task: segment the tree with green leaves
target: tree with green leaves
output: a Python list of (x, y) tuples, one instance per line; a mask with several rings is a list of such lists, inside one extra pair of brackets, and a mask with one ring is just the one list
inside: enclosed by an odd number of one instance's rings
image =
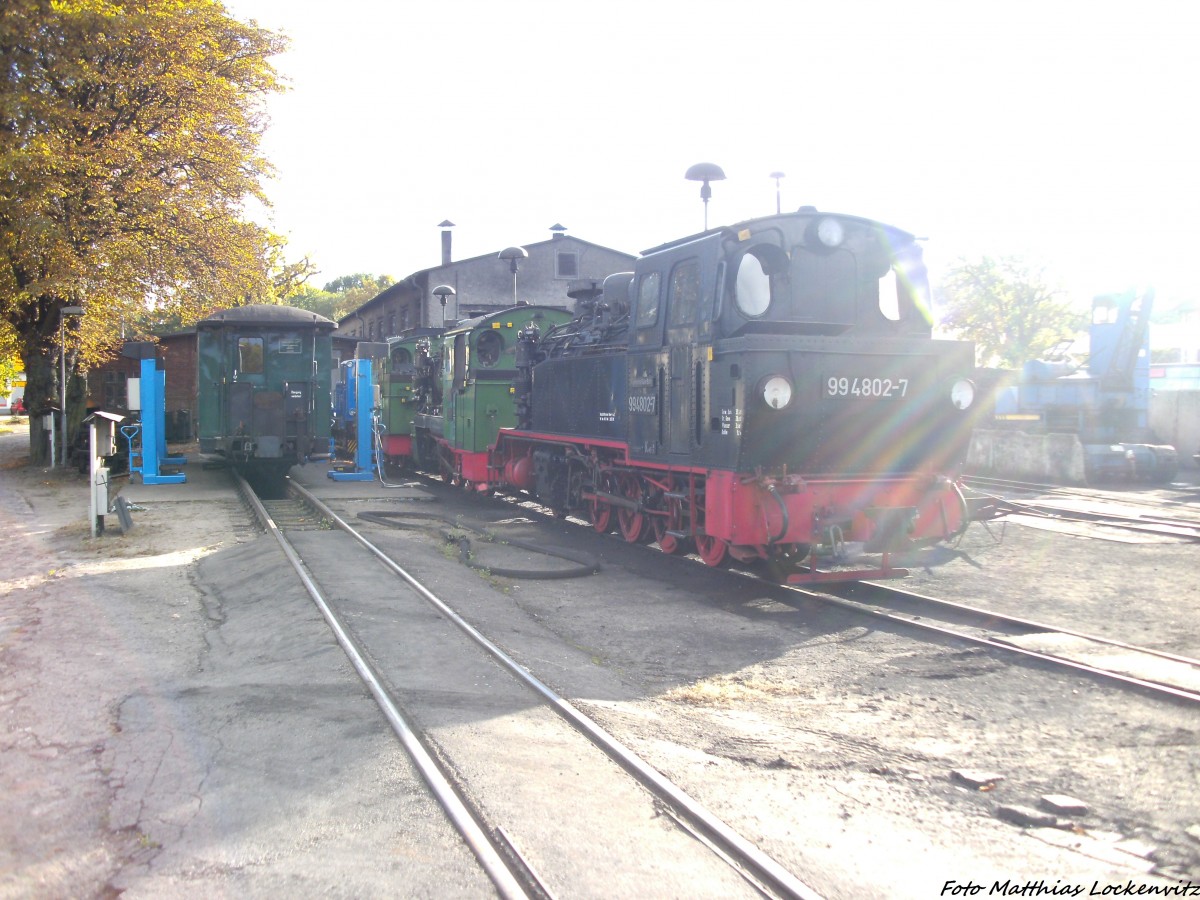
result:
[(364, 304), (395, 283), (391, 276), (383, 275), (377, 276), (364, 273), (357, 273), (353, 275), (342, 276), (329, 282), (320, 290), (307, 285), (299, 286), (289, 294), (282, 295), (286, 304), (314, 312), (336, 321)]
[(1074, 308), (1061, 292), (1047, 282), (1044, 270), (1035, 268), (1014, 257), (985, 257), (975, 262), (959, 260), (950, 268), (938, 291), (942, 325), (960, 337), (974, 341), (977, 348), (977, 361), (980, 365), (1020, 368), (1025, 361), (1037, 359), (1052, 347), (1071, 339), (1086, 326), (1087, 314)]
[(0, 405), (8, 405), (11, 394), (7, 387), (23, 370), (23, 365), (10, 329), (5, 328), (0, 322)]
[[(282, 88), (268, 60), (283, 49), (282, 39), (265, 30), (233, 19), (218, 0), (6, 0), (0, 14), (0, 317), (13, 331), (28, 377), (27, 396), (31, 409), (31, 459), (43, 463), (49, 454), (39, 420), (55, 398), (59, 331), (64, 322), (71, 370), (110, 355), (121, 337), (138, 337), (168, 310), (187, 324), (217, 309), (275, 299), (271, 271), (281, 266), (282, 240), (247, 219), (244, 206), (251, 197), (266, 203), (260, 186), (270, 167), (258, 153), (265, 97)], [(73, 378), (70, 406), (82, 414), (82, 386)], [(84, 314), (63, 319), (64, 308), (83, 307)]]

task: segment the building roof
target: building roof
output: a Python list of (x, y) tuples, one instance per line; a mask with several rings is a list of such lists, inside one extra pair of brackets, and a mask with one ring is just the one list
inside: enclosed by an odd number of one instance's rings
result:
[[(489, 260), (493, 261), (497, 259), (497, 251), (467, 258), (453, 260), (448, 263), (429, 267), (412, 273), (386, 288), (351, 312), (342, 317), (339, 321), (344, 322), (362, 311), (384, 302), (396, 295), (417, 289), (418, 282), (427, 279), (430, 272)], [(572, 235), (559, 234), (548, 239), (526, 243), (519, 246), (527, 249), (560, 244), (568, 241), (613, 253), (622, 254), (634, 259), (638, 255), (628, 253), (581, 239)]]

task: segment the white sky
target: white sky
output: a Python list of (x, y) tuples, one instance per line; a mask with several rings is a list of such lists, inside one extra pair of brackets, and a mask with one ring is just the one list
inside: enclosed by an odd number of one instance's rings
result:
[(1084, 305), (1097, 293), (1153, 283), (1162, 309), (1199, 299), (1192, 270), (1200, 238), (1200, 27), (1200, 6), (1192, 0), (992, 0), (769, 0), (393, 0), (225, 0), (232, 15), (290, 36), (292, 48), (275, 62), (293, 90), (270, 101), (272, 124), (262, 147), (279, 172), (267, 189), (274, 203), (271, 225), (289, 238), (289, 258), (308, 254), (321, 270), (314, 286), (356, 271), (401, 277), (440, 262), (439, 222), (454, 221), (454, 257), (465, 258), (545, 239), (556, 222), (583, 239), (632, 253), (703, 228), (699, 185), (682, 177), (692, 163), (714, 162), (728, 177), (714, 184), (707, 220), (713, 226), (775, 211), (774, 171), (782, 171), (783, 209), (805, 205), (877, 218), (924, 236), (933, 279), (958, 256), (1017, 254), (1043, 266)]

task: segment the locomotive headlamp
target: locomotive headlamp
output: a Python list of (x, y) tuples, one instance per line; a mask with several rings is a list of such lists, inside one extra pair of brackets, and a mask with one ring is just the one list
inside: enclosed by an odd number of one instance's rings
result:
[(966, 379), (960, 379), (954, 383), (951, 389), (950, 398), (953, 405), (960, 410), (965, 410), (971, 406), (975, 397), (975, 388), (972, 382)]
[(845, 236), (843, 226), (839, 220), (831, 218), (824, 218), (818, 222), (816, 231), (817, 237), (821, 244), (828, 248), (835, 248), (841, 245)]
[(767, 406), (776, 409), (782, 409), (790, 403), (793, 391), (792, 386), (788, 379), (782, 376), (772, 375), (764, 379), (760, 386), (761, 394)]

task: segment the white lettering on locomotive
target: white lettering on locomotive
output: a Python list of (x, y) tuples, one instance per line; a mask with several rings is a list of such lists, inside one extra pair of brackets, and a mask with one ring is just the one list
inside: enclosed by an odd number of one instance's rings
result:
[(888, 399), (906, 397), (910, 379), (904, 378), (856, 377), (830, 376), (825, 383), (825, 397), (851, 397)]
[(634, 396), (632, 395), (628, 397), (628, 408), (630, 413), (656, 414), (656, 395), (648, 395)]
[(720, 418), (721, 434), (727, 436), (732, 430), (736, 437), (742, 437), (743, 415), (743, 410), (740, 408), (728, 409), (720, 409)]

